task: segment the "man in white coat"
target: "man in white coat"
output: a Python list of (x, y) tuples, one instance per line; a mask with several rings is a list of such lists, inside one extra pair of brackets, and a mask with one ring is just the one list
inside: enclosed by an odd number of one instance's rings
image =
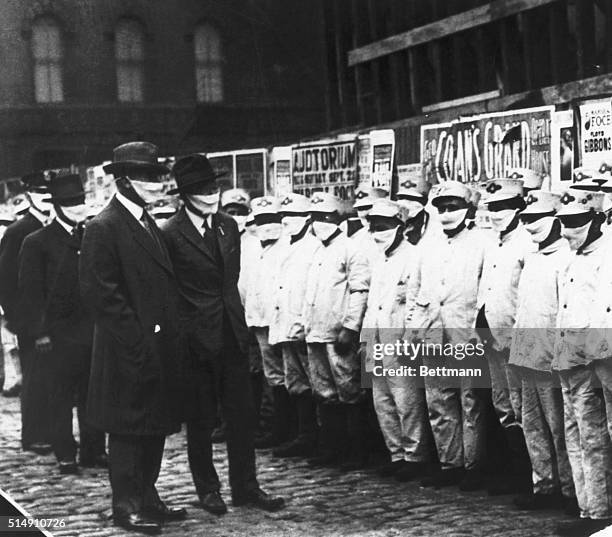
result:
[[(482, 232), (465, 228), (471, 194), (469, 187), (455, 181), (449, 181), (442, 184), (431, 203), (437, 208), (443, 232), (433, 238), (426, 248), (420, 249), (414, 274), (408, 284), (406, 320), (407, 339), (435, 344), (466, 345), (477, 338), (474, 328), (477, 298), (488, 241)], [(458, 484), (466, 491), (480, 485), (480, 474), (484, 460), (485, 418), (482, 395), (471, 377), (435, 377), (425, 376), (425, 385), (429, 417), (440, 462), (439, 471), (421, 481), (423, 486), (448, 486)], [(423, 363), (433, 366), (457, 367), (456, 357), (429, 356), (423, 358)]]
[(404, 336), (407, 283), (414, 269), (415, 247), (405, 239), (404, 232), (407, 210), (396, 201), (380, 200), (375, 202), (368, 216), (373, 237), (380, 251), (380, 255), (373, 267), (367, 306), (362, 329), (362, 342), (367, 344), (367, 369), (372, 372), (372, 382), (374, 405), (381, 430), (392, 461), (378, 470), (382, 476), (393, 476), (400, 481), (407, 481), (424, 473), (430, 454), (430, 436), (423, 379), (417, 376), (386, 376), (385, 371), (407, 365), (416, 366), (418, 362), (394, 353), (382, 356), (374, 352), (375, 346), (394, 344)]
[(405, 179), (399, 184), (396, 196), (397, 201), (407, 212), (406, 217), (407, 219), (404, 228), (404, 233), (408, 241), (412, 244), (418, 244), (423, 238), (427, 238), (436, 228), (426, 207), (428, 199), (428, 194), (431, 186), (422, 175), (416, 180), (409, 178)]
[(268, 436), (258, 440), (256, 445), (261, 448), (278, 446), (291, 438), (290, 402), (284, 381), (284, 371), (282, 354), (279, 346), (269, 343), (269, 329), (273, 315), (280, 264), (285, 252), (285, 239), (281, 238), (282, 230), (279, 199), (269, 196), (252, 199), (251, 207), (255, 222), (257, 236), (261, 245), (260, 255), (248, 269), (248, 276), (245, 303), (245, 318), (248, 327), (253, 330), (261, 352), (265, 378), (272, 391), (273, 406), (272, 431)]
[(535, 245), (520, 221), (519, 214), (525, 207), (523, 196), (523, 184), (521, 179), (494, 179), (488, 183), (486, 189), (489, 195), (485, 200), (496, 242), (486, 253), (481, 285), (479, 290), (477, 326), (485, 343), (491, 378), (493, 406), (504, 431), (511, 455), (511, 473), (502, 480), (497, 481), (489, 486), (489, 494), (503, 494), (513, 492), (529, 492), (531, 488), (531, 466), (521, 426), (521, 381), (515, 369), (508, 365), (511, 339), (516, 315), (518, 283), (527, 255), (535, 250)]
[(297, 414), (297, 436), (274, 450), (273, 454), (280, 457), (301, 456), (312, 456), (316, 447), (317, 434), (316, 407), (312, 392), (302, 314), (306, 289), (306, 279), (316, 251), (322, 244), (310, 231), (310, 199), (300, 194), (290, 193), (281, 199), (280, 208), (285, 239), (285, 251), (279, 263), (274, 306), (269, 333), (269, 343), (281, 346), (283, 362), (285, 387), (295, 404)]
[(527, 510), (561, 508), (572, 514), (578, 513), (572, 476), (565, 441), (563, 410), (563, 401), (557, 374), (551, 371), (556, 320), (558, 309), (558, 282), (569, 261), (570, 251), (567, 241), (561, 237), (561, 225), (555, 214), (560, 205), (560, 193), (533, 189), (526, 199), (527, 207), (521, 214), (521, 221), (539, 250), (526, 256), (524, 267), (519, 280), (515, 328), (512, 334), (509, 364), (519, 368), (522, 384), (522, 426), (532, 466), (533, 491), (514, 499), (516, 507)]
[(313, 232), (322, 245), (315, 253), (307, 278), (304, 306), (302, 315), (313, 393), (319, 401), (320, 435), (320, 455), (310, 460), (312, 465), (330, 465), (341, 461), (349, 444), (350, 448), (344, 469), (362, 466), (366, 455), (364, 450), (362, 394), (360, 372), (361, 366), (357, 350), (360, 331), (365, 310), (370, 279), (368, 261), (352, 239), (348, 238), (340, 229), (342, 201), (329, 193), (317, 192), (312, 197), (311, 215)]
[(602, 211), (604, 194), (598, 191), (567, 190), (561, 198), (562, 208), (556, 213), (563, 226), (562, 234), (568, 240), (572, 253), (568, 267), (560, 279), (557, 330), (552, 367), (559, 372), (564, 402), (566, 443), (581, 517), (578, 521), (560, 525), (557, 532), (562, 535), (587, 535), (612, 524), (612, 443), (608, 433), (605, 404), (597, 371), (601, 356), (594, 353), (590, 341), (602, 319), (595, 315), (604, 290), (601, 284), (609, 278), (609, 273), (604, 273), (610, 254), (607, 238), (600, 231), (604, 220)]

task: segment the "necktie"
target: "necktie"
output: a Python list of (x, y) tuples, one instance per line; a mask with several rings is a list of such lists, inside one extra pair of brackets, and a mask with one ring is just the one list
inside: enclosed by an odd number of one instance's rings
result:
[(202, 227), (205, 231), (205, 233), (208, 233), (212, 231), (210, 226), (208, 222), (208, 218), (206, 217), (203, 218), (203, 223)]
[(153, 225), (144, 209), (141, 216), (140, 221), (151, 238), (160, 251), (162, 250), (161, 246), (159, 242), (156, 234), (153, 228)]

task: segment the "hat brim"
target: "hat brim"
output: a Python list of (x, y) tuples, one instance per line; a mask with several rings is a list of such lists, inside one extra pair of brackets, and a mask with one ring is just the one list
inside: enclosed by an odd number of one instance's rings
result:
[(577, 182), (569, 186), (569, 188), (574, 190), (593, 191), (600, 191), (602, 186), (598, 183), (588, 182)]
[(426, 200), (426, 196), (421, 192), (417, 190), (413, 189), (407, 189), (403, 190), (399, 190), (395, 196), (399, 199), (407, 199), (417, 201), (422, 201)]
[(174, 188), (167, 191), (166, 194), (169, 195), (174, 195), (186, 190), (188, 190), (195, 186), (203, 184), (215, 182), (221, 177), (222, 177), (228, 174), (224, 171), (215, 173), (211, 176), (205, 177), (202, 178), (183, 185), (178, 185)]
[(373, 205), (373, 201), (367, 198), (362, 198), (364, 199), (356, 200), (353, 204), (353, 208), (356, 209), (362, 209), (370, 207), (374, 206)]
[(544, 206), (540, 204), (534, 203), (528, 206), (519, 214), (544, 214), (552, 212), (556, 213), (556, 209), (549, 206)]
[(113, 162), (107, 165), (103, 166), (103, 170), (108, 174), (118, 175), (122, 175), (126, 170), (135, 169), (147, 171), (161, 175), (165, 175), (170, 173), (170, 169), (166, 166), (161, 164), (145, 163), (138, 161), (127, 161)]
[(468, 200), (461, 196), (452, 195), (448, 195), (444, 194), (446, 195), (437, 196), (433, 198), (431, 202), (434, 207), (437, 207), (441, 202), (449, 200), (460, 200), (464, 202), (468, 203)]
[(580, 210), (574, 206), (575, 207), (571, 207), (567, 206), (568, 207), (563, 207), (554, 215), (558, 217), (563, 216), (571, 216), (575, 215), (586, 214), (592, 212), (591, 208)]

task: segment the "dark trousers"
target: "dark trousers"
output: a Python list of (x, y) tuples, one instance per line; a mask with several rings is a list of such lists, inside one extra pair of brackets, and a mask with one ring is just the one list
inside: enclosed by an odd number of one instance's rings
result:
[(209, 492), (220, 490), (220, 482), (213, 463), (213, 454), (211, 436), (215, 423), (218, 405), (220, 403), (225, 421), (229, 467), (230, 486), (233, 494), (238, 494), (258, 487), (256, 476), (254, 444), (253, 439), (255, 423), (255, 415), (251, 390), (248, 358), (241, 352), (230, 329), (226, 329), (225, 346), (222, 353), (216, 356), (211, 356), (198, 339), (196, 334), (186, 334), (186, 344), (192, 369), (193, 399), (187, 423), (188, 458), (197, 494), (201, 496)]
[(50, 444), (52, 439), (52, 417), (50, 401), (50, 363), (46, 356), (41, 356), (34, 350), (34, 340), (19, 334), (18, 338), (20, 358), (22, 369), (21, 414), (22, 422), (22, 445), (24, 449), (35, 443), (43, 443)]
[(105, 450), (104, 440), (104, 433), (96, 430), (87, 424), (85, 409), (89, 376), (89, 368), (91, 353), (91, 347), (87, 345), (66, 345), (56, 344), (47, 359), (52, 363), (51, 376), (50, 399), (54, 423), (52, 439), (53, 448), (58, 461), (70, 461), (75, 459), (76, 453), (76, 443), (73, 436), (72, 425), (72, 410), (76, 402), (80, 436), (80, 457), (81, 461), (103, 454)]
[(155, 486), (160, 470), (165, 440), (165, 436), (148, 436), (118, 435), (110, 433), (109, 438), (109, 472), (112, 494), (113, 516), (120, 516), (135, 513), (158, 506), (161, 502)]

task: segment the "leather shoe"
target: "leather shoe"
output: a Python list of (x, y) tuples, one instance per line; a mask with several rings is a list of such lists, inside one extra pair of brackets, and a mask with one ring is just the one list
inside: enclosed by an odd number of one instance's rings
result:
[(162, 522), (166, 522), (184, 520), (187, 515), (186, 509), (181, 507), (169, 507), (162, 502), (155, 506), (147, 509), (146, 510), (145, 514), (155, 521)]
[(79, 475), (79, 470), (76, 461), (59, 461), (58, 465), (59, 469), (59, 473), (63, 475)]
[(108, 455), (105, 453), (91, 457), (80, 457), (80, 466), (90, 468), (108, 468)]
[(114, 516), (114, 525), (119, 526), (127, 530), (150, 534), (157, 534), (161, 533), (161, 525), (156, 521), (137, 513), (131, 513), (133, 514), (126, 515)]
[(223, 499), (218, 491), (214, 491), (206, 494), (200, 497), (200, 504), (202, 508), (211, 513), (217, 515), (222, 515), (227, 513), (227, 507)]
[(281, 497), (275, 497), (265, 492), (260, 487), (237, 494), (232, 494), (232, 502), (235, 507), (249, 505), (259, 508), (266, 511), (276, 511), (283, 508), (285, 505), (285, 500)]

